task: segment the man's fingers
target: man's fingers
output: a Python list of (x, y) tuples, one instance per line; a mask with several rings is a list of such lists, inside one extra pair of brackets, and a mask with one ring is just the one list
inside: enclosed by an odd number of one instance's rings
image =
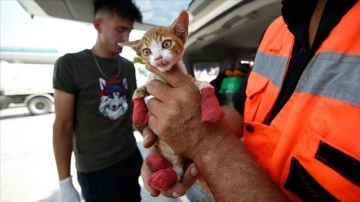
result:
[(182, 183), (178, 182), (170, 189), (166, 190), (165, 190), (161, 192), (162, 195), (167, 197), (170, 198), (177, 198), (182, 196), (185, 195), (186, 191), (186, 189), (184, 185)]
[(157, 139), (157, 137), (155, 133), (153, 132), (149, 126), (148, 126), (144, 128), (143, 133), (144, 140), (143, 142), (143, 146), (146, 148), (148, 148), (152, 146), (156, 143)]
[[(144, 185), (144, 186), (147, 190), (151, 196), (155, 197), (160, 195), (160, 191), (157, 190), (150, 187), (147, 182), (148, 182), (148, 180), (153, 173), (149, 166), (147, 166), (146, 162), (145, 164), (145, 160), (144, 162), (141, 169), (141, 174)], [(158, 155), (160, 154), (156, 147), (153, 146), (148, 149), (148, 156), (151, 155)]]
[(191, 163), (186, 170), (184, 174), (181, 179), (181, 183), (184, 184), (185, 188), (188, 189), (193, 185), (198, 178), (198, 177), (200, 173), (195, 164), (193, 163)]
[[(186, 191), (195, 183), (198, 177), (200, 172), (199, 171), (196, 167), (194, 163), (190, 164), (185, 171), (180, 181), (175, 184), (172, 188), (161, 192), (157, 190), (150, 187), (147, 182), (150, 177), (153, 173), (150, 168), (151, 167), (147, 166), (145, 162), (144, 162), (141, 169), (141, 174), (144, 184), (145, 188), (146, 188), (150, 195), (155, 197), (160, 195), (160, 193), (164, 196), (171, 198), (177, 198), (182, 196), (185, 195)], [(150, 147), (148, 151), (148, 155), (156, 155), (160, 154), (156, 147)]]
[(155, 197), (159, 196), (160, 192), (159, 191), (154, 189), (149, 186), (147, 182), (150, 177), (152, 173), (152, 172), (148, 166), (147, 166), (145, 162), (144, 162), (141, 169), (141, 174), (144, 185), (144, 186), (151, 196)]
[(154, 100), (155, 97), (156, 100), (157, 99), (161, 101), (167, 100), (172, 96), (167, 92), (171, 92), (171, 87), (156, 79), (153, 79), (152, 81), (147, 84), (147, 90), (149, 94), (151, 94), (154, 98), (148, 100), (148, 104)]
[(151, 65), (148, 63), (146, 64), (145, 65), (146, 69), (158, 75), (162, 74), (161, 73), (161, 71), (160, 71), (155, 67)]
[(179, 62), (180, 63), (175, 64), (170, 70), (164, 72), (160, 71), (155, 67), (154, 67), (149, 64), (146, 65), (146, 68), (150, 71), (162, 77), (168, 82), (170, 86), (175, 87), (180, 87), (185, 85), (192, 81), (192, 79), (187, 73), (185, 68), (183, 64)]
[(196, 181), (198, 177), (200, 172), (199, 172), (194, 163), (190, 164), (183, 175), (180, 181), (175, 184), (171, 189), (164, 191), (161, 192), (161, 194), (167, 197), (176, 198), (183, 196), (186, 192)]

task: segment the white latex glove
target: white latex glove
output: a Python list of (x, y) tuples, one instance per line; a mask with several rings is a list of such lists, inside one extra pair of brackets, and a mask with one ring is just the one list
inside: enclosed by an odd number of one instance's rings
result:
[(80, 202), (80, 196), (78, 192), (75, 188), (72, 181), (72, 177), (71, 176), (63, 180), (59, 181), (60, 189), (60, 202)]

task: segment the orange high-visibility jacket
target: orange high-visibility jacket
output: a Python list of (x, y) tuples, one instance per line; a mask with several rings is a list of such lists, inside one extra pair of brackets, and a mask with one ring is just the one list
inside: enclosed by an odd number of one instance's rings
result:
[(248, 80), (244, 116), (245, 125), (244, 134), (244, 143), (254, 156), (257, 161), (271, 177), (293, 201), (360, 201), (360, 1), (358, 1), (343, 17), (320, 47), (307, 65), (298, 82), (294, 92), (282, 109), (273, 120), (270, 125), (263, 124), (270, 112), (280, 91), (288, 66), (294, 42), (294, 36), (290, 33), (281, 16), (274, 21), (266, 31), (257, 53), (253, 69)]

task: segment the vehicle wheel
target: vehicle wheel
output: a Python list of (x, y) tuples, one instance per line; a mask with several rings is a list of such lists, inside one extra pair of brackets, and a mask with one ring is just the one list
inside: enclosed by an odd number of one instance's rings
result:
[(48, 98), (44, 97), (33, 97), (28, 103), (27, 107), (32, 115), (37, 115), (46, 114), (51, 112), (52, 105), (52, 101)]

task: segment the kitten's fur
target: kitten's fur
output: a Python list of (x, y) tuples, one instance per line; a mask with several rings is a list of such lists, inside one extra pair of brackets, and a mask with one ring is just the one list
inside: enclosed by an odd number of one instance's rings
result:
[[(187, 74), (186, 69), (181, 60), (184, 49), (184, 45), (188, 36), (188, 31), (189, 19), (187, 11), (182, 11), (179, 16), (170, 27), (156, 27), (148, 30), (140, 40), (126, 42), (118, 44), (121, 46), (129, 46), (134, 49), (139, 56), (156, 68), (161, 71), (168, 71), (178, 62), (178, 66), (183, 72)], [(166, 143), (159, 139), (157, 145), (158, 148), (164, 157), (170, 161), (173, 166), (173, 168), (177, 174), (179, 181), (184, 171), (184, 158), (181, 156), (176, 154)], [(146, 90), (146, 84), (138, 88), (134, 93), (133, 98), (145, 97), (145, 96), (149, 95)], [(192, 76), (191, 78), (200, 89), (207, 87), (212, 87), (211, 85), (205, 82), (196, 81)], [(163, 78), (151, 72), (147, 83), (153, 79), (158, 79), (164, 82), (166, 82)]]

